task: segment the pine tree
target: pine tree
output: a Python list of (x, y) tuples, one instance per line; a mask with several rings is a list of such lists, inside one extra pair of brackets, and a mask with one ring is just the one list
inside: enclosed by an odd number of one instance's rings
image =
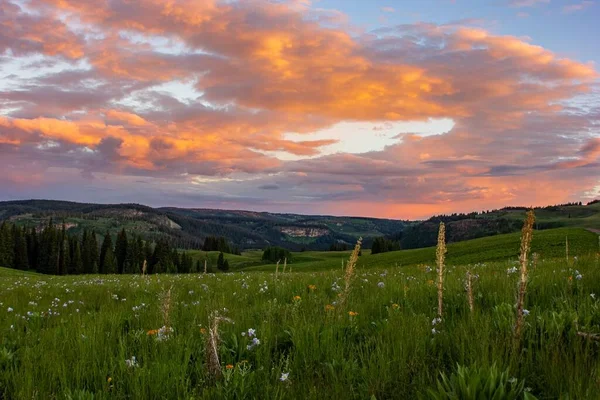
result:
[(130, 274), (135, 273), (137, 269), (136, 264), (137, 242), (134, 237), (128, 241), (125, 259), (123, 267), (123, 273)]
[(173, 256), (169, 245), (167, 241), (163, 239), (159, 239), (154, 247), (154, 251), (151, 258), (150, 267), (150, 273), (176, 272), (176, 267), (173, 262)]
[(115, 245), (115, 254), (117, 262), (118, 273), (121, 274), (123, 273), (125, 268), (125, 264), (127, 257), (128, 241), (125, 229), (123, 228), (117, 237)]
[(40, 236), (39, 243), (39, 255), (37, 269), (38, 272), (46, 274), (58, 274), (59, 256), (59, 235), (53, 223), (53, 219), (50, 219), (48, 224), (45, 228)]
[(37, 265), (39, 248), (38, 237), (37, 232), (35, 228), (31, 228), (30, 232), (27, 235), (26, 239), (27, 243), (28, 263), (30, 269), (37, 270)]
[(13, 254), (12, 237), (10, 228), (8, 223), (5, 220), (0, 226), (0, 266), (5, 267), (12, 267), (12, 262), (14, 257)]
[(104, 274), (113, 274), (117, 272), (117, 264), (112, 243), (112, 240), (109, 232), (107, 232), (104, 238), (100, 252), (99, 273)]
[(70, 245), (69, 244), (70, 250), (70, 262), (68, 272), (70, 274), (79, 274), (83, 273), (84, 267), (83, 269), (83, 264), (81, 248), (79, 241), (76, 237), (71, 237), (69, 241)]
[(136, 243), (135, 247), (136, 251), (134, 253), (134, 262), (135, 266), (134, 273), (140, 273), (142, 270), (145, 261), (147, 261), (146, 254), (146, 244), (139, 235), (135, 240)]
[(90, 235), (90, 253), (92, 265), (91, 263), (91, 269), (92, 273), (99, 273), (99, 248), (97, 238), (95, 231), (92, 231)]
[(217, 267), (219, 270), (223, 270), (224, 266), (224, 257), (223, 252), (220, 252), (217, 261)]
[(192, 272), (193, 268), (193, 261), (191, 257), (185, 252), (184, 251), (181, 255), (181, 261), (180, 266), (178, 270), (179, 273), (188, 273)]
[(12, 264), (13, 268), (22, 270), (26, 270), (29, 268), (29, 264), (27, 248), (27, 241), (25, 235), (25, 231), (13, 224), (13, 233), (12, 233), (14, 248), (13, 254), (14, 256)]
[(144, 259), (146, 260), (149, 271), (148, 273), (152, 273), (150, 271), (154, 251), (152, 243), (149, 241), (145, 241), (143, 251), (144, 255)]
[(68, 267), (70, 263), (70, 258), (69, 260), (70, 253), (68, 239), (66, 232), (66, 228), (64, 223), (63, 223), (61, 231), (59, 234), (58, 239), (59, 253), (57, 274), (62, 275), (66, 275), (68, 272)]
[(90, 232), (86, 229), (83, 233), (81, 249), (81, 253), (83, 268), (83, 273), (90, 274), (94, 273), (98, 273), (97, 245), (95, 238), (95, 233)]

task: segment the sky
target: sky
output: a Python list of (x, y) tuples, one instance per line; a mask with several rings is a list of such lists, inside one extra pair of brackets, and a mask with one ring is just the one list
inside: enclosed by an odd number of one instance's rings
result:
[(600, 198), (600, 33), (600, 0), (369, 0), (0, 0), (0, 200), (39, 198), (104, 203), (139, 203), (149, 205), (418, 219), (444, 213), (479, 211), (509, 206), (536, 206)]

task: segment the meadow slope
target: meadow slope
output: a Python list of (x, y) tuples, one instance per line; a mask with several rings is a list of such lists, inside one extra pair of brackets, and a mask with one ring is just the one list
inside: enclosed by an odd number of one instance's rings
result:
[[(518, 259), (520, 233), (512, 233), (487, 237), (456, 243), (448, 244), (447, 262), (451, 265), (463, 265), (494, 261), (509, 261)], [(600, 245), (597, 234), (580, 228), (560, 228), (539, 231), (535, 231), (531, 250), (546, 259), (566, 257), (565, 250), (565, 242), (568, 237), (570, 256), (589, 254), (600, 250)], [(387, 268), (425, 264), (433, 265), (435, 261), (435, 247), (405, 250), (372, 255), (365, 250), (359, 260), (359, 266), (363, 268)], [(351, 252), (304, 252), (302, 253), (293, 253), (293, 259), (291, 263), (292, 271), (316, 271), (336, 269), (341, 269), (342, 261), (347, 260)], [(234, 269), (241, 269), (247, 271), (274, 271), (275, 265), (264, 265), (260, 260), (261, 252), (247, 252), (240, 256), (231, 256), (231, 264)], [(217, 253), (209, 255), (216, 260)], [(201, 257), (200, 253), (196, 253), (195, 257)]]

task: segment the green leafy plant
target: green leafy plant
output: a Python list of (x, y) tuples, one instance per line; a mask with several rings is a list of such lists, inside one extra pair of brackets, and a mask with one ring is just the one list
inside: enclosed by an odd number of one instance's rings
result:
[(469, 367), (458, 365), (456, 371), (449, 376), (442, 373), (440, 379), (438, 379), (436, 388), (431, 388), (427, 390), (424, 399), (439, 400), (512, 400), (520, 399), (533, 400), (537, 398), (525, 390), (525, 384), (523, 380), (519, 380), (515, 378), (511, 378), (508, 369), (501, 372), (494, 363), (491, 367), (481, 367), (475, 366)]

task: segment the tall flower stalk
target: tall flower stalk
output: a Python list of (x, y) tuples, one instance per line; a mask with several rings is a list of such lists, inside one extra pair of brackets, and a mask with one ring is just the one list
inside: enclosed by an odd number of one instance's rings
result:
[(344, 276), (344, 289), (341, 295), (339, 303), (340, 303), (340, 306), (344, 304), (349, 294), (351, 289), (351, 285), (355, 272), (356, 263), (357, 263), (362, 243), (362, 237), (358, 239), (354, 249), (346, 265)]
[(533, 210), (531, 210), (527, 213), (524, 225), (522, 229), (519, 261), (520, 263), (520, 276), (518, 289), (517, 306), (517, 318), (514, 331), (517, 345), (519, 343), (522, 335), (522, 331), (524, 323), (524, 308), (528, 278), (528, 255), (530, 250), (533, 233), (533, 225), (535, 221), (535, 216)]
[(447, 251), (445, 240), (445, 224), (442, 222), (440, 222), (438, 236), (438, 240), (436, 250), (436, 258), (438, 277), (437, 285), (438, 293), (438, 317), (442, 318), (443, 310), (443, 283), (444, 273), (445, 255)]

